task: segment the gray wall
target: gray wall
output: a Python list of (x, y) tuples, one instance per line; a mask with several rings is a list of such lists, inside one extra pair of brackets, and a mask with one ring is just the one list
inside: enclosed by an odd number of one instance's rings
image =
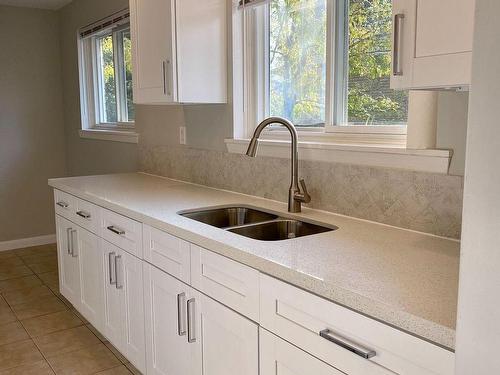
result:
[(69, 175), (84, 175), (136, 171), (138, 167), (137, 162), (137, 145), (124, 143), (84, 139), (80, 138), (78, 132), (81, 127), (79, 89), (78, 57), (77, 42), (77, 29), (108, 16), (113, 13), (128, 7), (128, 0), (75, 0), (59, 12), (61, 26), (60, 30), (61, 40), (62, 73), (64, 96), (64, 111), (66, 142), (66, 152), (68, 171)]
[(500, 163), (500, 134), (499, 117), (500, 77), (498, 68), (500, 64), (500, 35), (498, 27), (498, 16), (500, 12), (500, 2), (496, 0), (476, 0), (476, 7), (474, 47), (468, 135), (467, 142), (463, 221), (463, 233), (461, 250), (458, 315), (456, 347), (457, 375), (487, 375), (500, 373), (500, 357), (497, 352), (500, 345), (500, 274), (499, 270), (500, 260), (499, 246), (500, 242), (500, 175), (498, 171)]
[(0, 6), (0, 43), (2, 50), (0, 59), (0, 242), (55, 233), (51, 190), (47, 185), (47, 178), (65, 176), (65, 156), (59, 38), (59, 25), (57, 12)]

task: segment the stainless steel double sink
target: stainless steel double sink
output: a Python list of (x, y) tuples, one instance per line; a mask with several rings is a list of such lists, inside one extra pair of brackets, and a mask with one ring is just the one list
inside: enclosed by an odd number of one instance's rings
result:
[(325, 224), (317, 224), (310, 222), (288, 217), (275, 213), (263, 211), (255, 208), (238, 206), (232, 206), (230, 207), (201, 209), (197, 210), (180, 212), (181, 216), (191, 219), (247, 237), (258, 240), (267, 241), (275, 241), (286, 240), (337, 230), (337, 226)]

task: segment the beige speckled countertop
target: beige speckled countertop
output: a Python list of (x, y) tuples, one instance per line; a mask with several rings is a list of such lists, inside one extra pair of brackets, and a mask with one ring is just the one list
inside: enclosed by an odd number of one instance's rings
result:
[(67, 178), (49, 180), (49, 185), (167, 232), (290, 283), (354, 310), (449, 349), (454, 349), (460, 242), (320, 211), (304, 208), (302, 213), (289, 215), (336, 225), (339, 230), (285, 241), (266, 242), (250, 239), (182, 217), (176, 213), (183, 210), (235, 204), (249, 205), (286, 213), (286, 207), (283, 203), (139, 173)]

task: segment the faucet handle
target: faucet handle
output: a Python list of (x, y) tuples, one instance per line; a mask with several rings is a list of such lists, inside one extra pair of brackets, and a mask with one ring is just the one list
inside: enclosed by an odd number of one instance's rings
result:
[(311, 197), (308, 192), (306, 184), (304, 179), (300, 179), (299, 181), (301, 188), (301, 193), (297, 194), (297, 200), (298, 200), (304, 203), (308, 203), (311, 201)]

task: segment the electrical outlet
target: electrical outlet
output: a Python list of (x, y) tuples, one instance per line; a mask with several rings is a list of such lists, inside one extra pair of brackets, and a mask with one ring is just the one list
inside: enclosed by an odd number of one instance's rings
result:
[(186, 145), (186, 128), (185, 126), (181, 126), (180, 128), (179, 126), (179, 143), (182, 145)]

